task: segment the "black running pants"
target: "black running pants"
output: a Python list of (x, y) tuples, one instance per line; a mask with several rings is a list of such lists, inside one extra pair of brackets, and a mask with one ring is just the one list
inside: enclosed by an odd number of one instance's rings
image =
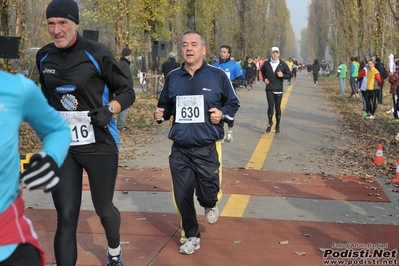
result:
[(57, 228), (54, 241), (54, 248), (56, 260), (58, 266), (75, 266), (77, 259), (77, 245), (76, 234), (81, 203), (82, 195), (82, 179), (83, 169), (87, 172), (90, 185), (90, 191), (95, 211), (100, 218), (101, 223), (104, 228), (109, 247), (114, 248), (118, 247), (120, 243), (120, 214), (117, 208), (112, 203), (118, 166), (118, 154), (98, 155), (84, 155), (68, 153), (67, 157), (61, 168), (61, 174), (59, 188), (51, 194), (57, 211)]
[(268, 112), (267, 110), (268, 118), (268, 123), (271, 125), (274, 112), (274, 108), (276, 112), (276, 126), (278, 126), (280, 125), (281, 113), (281, 105), (283, 94), (284, 93), (276, 94), (272, 92), (274, 91), (266, 90), (266, 96), (268, 104)]
[(379, 92), (378, 90), (366, 90), (365, 94), (366, 108), (367, 109), (366, 112), (372, 115), (374, 115), (377, 108), (377, 96)]
[(20, 244), (9, 258), (4, 261), (0, 262), (0, 266), (25, 266), (23, 265), (30, 266), (42, 266), (38, 250), (33, 246), (29, 244)]

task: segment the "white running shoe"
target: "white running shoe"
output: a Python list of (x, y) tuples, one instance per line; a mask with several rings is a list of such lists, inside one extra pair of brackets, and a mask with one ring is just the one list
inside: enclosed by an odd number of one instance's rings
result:
[(205, 217), (206, 221), (210, 224), (215, 224), (218, 219), (219, 215), (219, 211), (217, 206), (216, 206), (212, 208), (205, 208)]
[(232, 131), (228, 131), (226, 139), (227, 142), (233, 142), (233, 132)]
[(179, 252), (181, 254), (185, 254), (189, 255), (194, 253), (194, 252), (200, 248), (200, 238), (194, 237), (189, 237), (181, 247), (180, 245)]

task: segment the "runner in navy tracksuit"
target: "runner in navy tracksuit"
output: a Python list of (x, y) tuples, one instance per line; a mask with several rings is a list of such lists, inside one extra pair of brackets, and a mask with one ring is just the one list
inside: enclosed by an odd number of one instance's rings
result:
[(83, 169), (87, 172), (90, 185), (91, 196), (96, 213), (100, 218), (106, 234), (108, 249), (107, 265), (122, 265), (121, 259), (120, 236), (120, 213), (113, 203), (113, 196), (118, 167), (118, 156), (119, 136), (116, 124), (112, 117), (133, 104), (135, 97), (131, 79), (124, 74), (111, 52), (106, 46), (98, 42), (83, 38), (77, 32), (79, 21), (79, 13), (77, 3), (71, 0), (53, 0), (48, 6), (46, 12), (48, 31), (53, 41), (39, 50), (36, 56), (36, 62), (39, 70), (41, 87), (44, 94), (50, 103), (67, 121), (71, 130), (72, 143), (65, 161), (61, 169), (61, 175), (60, 188), (52, 194), (57, 213), (57, 229), (54, 242), (55, 255), (58, 266), (75, 266), (77, 259), (77, 246), (76, 233), (82, 194), (82, 179)]
[(216, 222), (218, 215), (217, 203), (221, 195), (220, 185), (221, 177), (221, 140), (224, 136), (223, 123), (223, 118), (233, 118), (239, 107), (239, 102), (229, 79), (223, 70), (207, 64), (203, 59), (206, 53), (205, 40), (201, 34), (195, 31), (189, 31), (183, 35), (181, 51), (185, 63), (181, 67), (170, 72), (166, 79), (164, 88), (160, 96), (154, 118), (159, 122), (170, 119), (173, 114), (173, 124), (168, 137), (173, 140), (173, 144), (169, 160), (172, 177), (174, 198), (178, 212), (181, 216), (183, 229), (181, 241), (185, 243), (180, 247), (179, 252), (183, 254), (191, 254), (200, 247), (200, 235), (193, 198), (194, 189), (201, 206), (205, 208), (205, 217), (210, 224)]

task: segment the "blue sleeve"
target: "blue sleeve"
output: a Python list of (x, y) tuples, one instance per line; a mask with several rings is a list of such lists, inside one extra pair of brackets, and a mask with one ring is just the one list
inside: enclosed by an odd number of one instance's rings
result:
[(236, 67), (234, 69), (234, 77), (235, 79), (241, 76), (242, 76), (242, 74), (241, 70), (236, 63)]
[(234, 89), (230, 81), (227, 76), (228, 75), (222, 75), (222, 80), (223, 92), (225, 96), (223, 101), (221, 111), (222, 109), (223, 114), (233, 119), (240, 106), (240, 104)]
[(25, 79), (23, 88), (25, 97), (24, 96), (23, 111), (22, 115), (24, 120), (31, 126), (42, 141), (43, 149), (44, 152), (52, 157), (59, 166), (61, 166), (67, 154), (71, 140), (71, 137), (68, 124), (66, 122), (53, 107), (50, 106), (42, 93), (32, 80)]

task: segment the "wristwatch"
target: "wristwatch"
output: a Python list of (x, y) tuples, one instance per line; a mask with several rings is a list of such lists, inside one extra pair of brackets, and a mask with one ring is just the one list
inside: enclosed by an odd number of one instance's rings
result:
[(108, 109), (111, 114), (114, 114), (114, 108), (110, 105), (106, 105)]

